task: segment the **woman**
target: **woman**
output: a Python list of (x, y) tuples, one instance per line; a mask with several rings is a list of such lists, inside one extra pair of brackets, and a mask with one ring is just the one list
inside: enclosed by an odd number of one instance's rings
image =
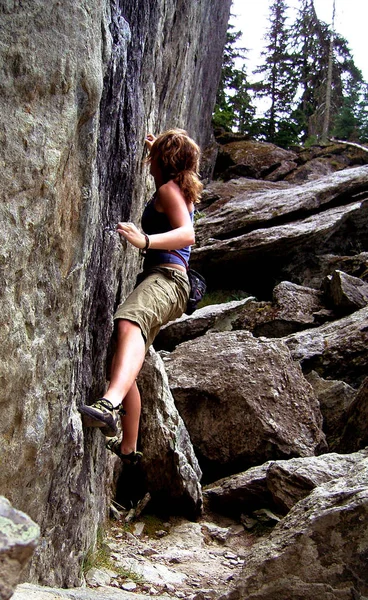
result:
[(175, 129), (164, 132), (156, 138), (150, 134), (146, 137), (146, 144), (149, 150), (150, 173), (155, 179), (156, 192), (142, 214), (142, 232), (132, 223), (118, 223), (117, 232), (134, 246), (145, 251), (143, 272), (138, 278), (140, 282), (130, 296), (118, 308), (114, 316), (117, 335), (117, 348), (113, 359), (110, 382), (104, 397), (91, 406), (83, 406), (79, 408), (86, 426), (99, 427), (106, 436), (116, 435), (119, 415), (124, 416), (122, 420), (123, 436), (121, 443), (116, 438), (108, 442), (107, 447), (121, 458), (134, 463), (141, 457), (136, 450), (141, 408), (141, 398), (136, 382), (136, 378), (143, 364), (146, 352), (162, 325), (181, 316), (185, 309), (189, 295), (189, 285), (185, 263), (189, 261), (190, 248), (194, 241), (193, 215), (194, 203), (198, 201), (202, 186), (197, 175), (200, 155), (199, 148), (183, 129)]

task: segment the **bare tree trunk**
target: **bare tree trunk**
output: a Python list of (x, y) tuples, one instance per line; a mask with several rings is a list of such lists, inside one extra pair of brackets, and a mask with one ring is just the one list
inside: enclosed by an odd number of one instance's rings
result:
[(331, 101), (332, 79), (333, 60), (334, 50), (334, 32), (335, 10), (335, 0), (333, 0), (333, 11), (332, 20), (330, 41), (329, 50), (328, 71), (326, 85), (326, 94), (325, 107), (323, 127), (322, 136), (322, 142), (326, 143), (327, 142), (330, 123)]

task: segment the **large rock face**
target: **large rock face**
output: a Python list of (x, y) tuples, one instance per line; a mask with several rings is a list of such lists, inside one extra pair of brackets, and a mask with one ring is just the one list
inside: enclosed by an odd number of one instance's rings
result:
[(367, 250), (367, 218), (368, 204), (365, 198), (365, 193), (368, 187), (368, 165), (337, 172), (329, 176), (297, 186), (281, 187), (277, 184), (270, 188), (269, 181), (262, 191), (257, 185), (252, 192), (238, 184), (238, 193), (234, 192), (234, 184), (229, 194), (229, 184), (223, 184), (223, 195), (218, 186), (214, 195), (218, 197), (203, 213), (197, 224), (197, 247), (192, 254), (192, 266), (205, 275), (211, 288), (243, 289), (264, 299), (270, 298), (274, 284), (285, 280), (311, 287), (317, 287), (314, 282), (322, 280), (323, 260), (329, 255), (335, 255), (335, 260), (341, 260), (340, 265), (333, 268), (344, 270), (341, 259)]
[(143, 465), (145, 469), (147, 487), (152, 499), (152, 503), (161, 510), (165, 509), (168, 513), (185, 514), (191, 517), (196, 517), (200, 513), (202, 505), (202, 493), (200, 482), (202, 474), (192, 447), (191, 441), (182, 419), (176, 408), (170, 391), (166, 373), (161, 358), (151, 349), (138, 379), (141, 395), (144, 399), (140, 428), (141, 434), (141, 442), (140, 446), (143, 452)]
[(188, 429), (207, 481), (216, 479), (225, 474), (242, 470), (270, 459), (311, 455), (324, 447), (324, 436), (321, 430), (322, 419), (318, 404), (312, 388), (303, 377), (300, 367), (294, 363), (284, 343), (277, 340), (257, 339), (247, 332), (237, 332), (212, 333), (180, 345), (164, 359), (175, 401)]
[(340, 477), (317, 487), (309, 496), (297, 503), (283, 520), (276, 527), (269, 538), (260, 542), (252, 548), (245, 558), (245, 564), (241, 579), (238, 583), (236, 590), (226, 596), (226, 600), (239, 600), (245, 598), (252, 600), (311, 600), (318, 598), (325, 598), (331, 600), (347, 600), (366, 597), (368, 592), (368, 582), (366, 564), (368, 545), (367, 523), (368, 518), (367, 459), (360, 461), (354, 473), (350, 476)]
[(332, 323), (328, 323), (312, 330), (308, 330), (290, 335), (283, 339), (289, 348), (294, 359), (300, 361), (306, 371), (316, 370), (326, 377), (340, 379), (352, 385), (360, 384), (366, 378), (367, 348), (368, 306), (348, 316)]
[(307, 496), (315, 488), (334, 479), (351, 475), (355, 470), (360, 468), (360, 463), (367, 460), (368, 448), (359, 452), (343, 455), (329, 453), (316, 457), (307, 457), (276, 461), (270, 461), (260, 466), (254, 467), (244, 472), (218, 481), (206, 487), (204, 491), (204, 497), (211, 510), (232, 516), (236, 515), (249, 514), (258, 507), (267, 507), (280, 513), (285, 514), (298, 502)]
[(32, 567), (32, 576), (44, 583), (71, 586), (80, 583), (80, 564), (85, 551), (93, 542), (98, 524), (104, 519), (109, 475), (102, 435), (98, 432), (83, 432), (76, 405), (101, 394), (104, 386), (106, 349), (111, 333), (111, 314), (115, 303), (131, 289), (139, 260), (139, 253), (121, 247), (116, 235), (111, 230), (119, 219), (138, 219), (147, 185), (142, 170), (144, 135), (171, 126), (184, 126), (204, 147), (209, 141), (209, 123), (220, 66), (231, 0), (184, 2), (177, 0), (152, 2), (139, 0), (102, 2), (95, 0), (55, 3), (37, 0), (31, 3), (5, 3), (1, 10), (1, 117), (2, 212), (0, 256), (1, 304), (1, 348), (0, 353), (2, 398), (0, 491), (41, 525), (42, 539)]
[(224, 133), (216, 138), (220, 146), (214, 173), (222, 179), (229, 179), (233, 177), (249, 177), (271, 181), (286, 181), (294, 183), (302, 183), (306, 181), (319, 179), (325, 175), (330, 174), (350, 166), (367, 164), (368, 156), (364, 148), (356, 144), (331, 144), (306, 148), (295, 148), (291, 151), (287, 151), (269, 143), (246, 139), (245, 135)]

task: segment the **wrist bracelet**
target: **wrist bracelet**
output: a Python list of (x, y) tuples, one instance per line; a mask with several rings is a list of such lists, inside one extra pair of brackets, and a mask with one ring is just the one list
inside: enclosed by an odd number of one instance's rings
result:
[(144, 233), (143, 235), (144, 235), (146, 242), (144, 249), (145, 250), (147, 250), (150, 246), (150, 240), (148, 235)]

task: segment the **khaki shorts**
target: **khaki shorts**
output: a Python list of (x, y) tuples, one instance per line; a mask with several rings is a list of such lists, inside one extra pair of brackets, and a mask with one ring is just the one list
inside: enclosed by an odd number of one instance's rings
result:
[(114, 316), (114, 320), (125, 319), (136, 323), (140, 328), (145, 341), (146, 352), (160, 330), (161, 326), (181, 316), (185, 310), (189, 296), (190, 287), (187, 275), (182, 271), (174, 268), (162, 267), (153, 267), (123, 303), (118, 307)]

